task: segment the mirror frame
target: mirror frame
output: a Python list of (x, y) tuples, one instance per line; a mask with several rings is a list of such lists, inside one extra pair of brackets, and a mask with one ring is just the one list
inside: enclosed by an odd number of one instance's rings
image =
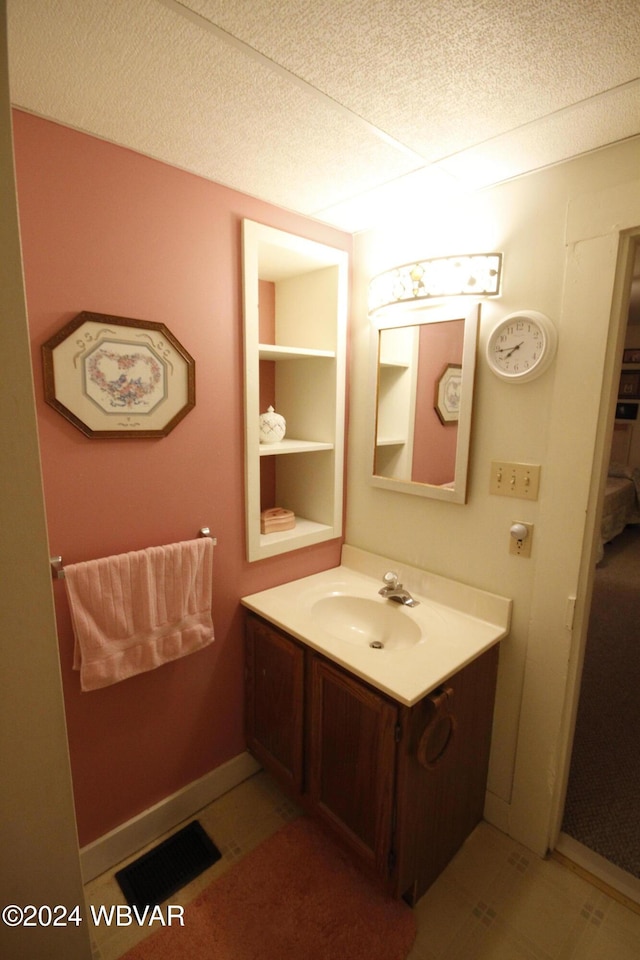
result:
[[(470, 310), (467, 303), (462, 311), (456, 310), (450, 303), (445, 307), (423, 307), (417, 310), (397, 310), (376, 318), (371, 333), (373, 415), (370, 442), (373, 460), (370, 481), (375, 486), (399, 492), (460, 504), (466, 503), (470, 444), (477, 348), (480, 317), (480, 303), (476, 303)], [(460, 406), (456, 447), (456, 465), (452, 487), (435, 485), (386, 477), (375, 473), (378, 408), (378, 373), (380, 333), (386, 329), (451, 321), (464, 319), (462, 366), (463, 388)]]

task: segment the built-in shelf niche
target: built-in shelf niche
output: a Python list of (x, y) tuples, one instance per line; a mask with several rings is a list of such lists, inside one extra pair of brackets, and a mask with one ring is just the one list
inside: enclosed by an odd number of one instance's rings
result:
[[(245, 491), (248, 560), (253, 561), (335, 538), (342, 535), (342, 499), (344, 456), (345, 376), (348, 274), (348, 253), (247, 219), (243, 223), (244, 350), (245, 370)], [(259, 439), (259, 417), (270, 404), (286, 418), (287, 428), (284, 441), (264, 445)], [(296, 523), (294, 529), (261, 535), (260, 512), (274, 505), (295, 511)]]
[(411, 475), (411, 463), (413, 452), (413, 430), (415, 419), (415, 404), (419, 331), (416, 325), (386, 329), (380, 340), (380, 352), (378, 368), (377, 415), (376, 431), (375, 472), (385, 475)]

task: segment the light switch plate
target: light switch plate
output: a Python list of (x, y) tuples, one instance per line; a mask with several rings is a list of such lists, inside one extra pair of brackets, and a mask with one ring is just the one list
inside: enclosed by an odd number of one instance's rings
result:
[(492, 461), (489, 490), (490, 494), (534, 501), (538, 499), (541, 466), (537, 464), (533, 464), (497, 461)]

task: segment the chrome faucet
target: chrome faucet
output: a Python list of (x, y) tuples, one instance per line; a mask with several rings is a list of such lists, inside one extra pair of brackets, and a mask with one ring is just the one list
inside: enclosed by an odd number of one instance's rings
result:
[(404, 589), (402, 584), (398, 582), (398, 574), (392, 571), (388, 571), (383, 577), (384, 587), (379, 590), (379, 595), (396, 602), (411, 607), (419, 605), (419, 601), (415, 600), (408, 591)]

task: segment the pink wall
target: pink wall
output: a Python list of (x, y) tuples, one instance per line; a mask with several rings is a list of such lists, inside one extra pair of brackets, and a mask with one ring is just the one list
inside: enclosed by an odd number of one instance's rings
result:
[[(20, 112), (14, 112), (14, 136), (23, 251), (51, 553), (69, 563), (193, 537), (204, 524), (216, 535), (214, 598), (215, 643), (196, 654), (99, 691), (81, 694), (77, 674), (71, 670), (73, 640), (63, 582), (55, 582), (60, 652), (80, 841), (84, 845), (243, 751), (243, 659), (241, 596), (339, 563), (339, 541), (249, 565), (244, 548), (242, 343), (240, 223), (246, 216), (350, 251), (351, 237), (132, 152)], [(40, 346), (65, 323), (82, 310), (164, 322), (196, 360), (196, 406), (168, 437), (157, 440), (90, 440), (43, 401)]]
[(439, 485), (450, 482), (454, 479), (457, 436), (457, 423), (443, 424), (436, 412), (434, 405), (434, 386), (439, 380), (448, 363), (462, 363), (464, 319), (422, 325), (420, 330), (418, 372), (412, 476), (414, 481)]

